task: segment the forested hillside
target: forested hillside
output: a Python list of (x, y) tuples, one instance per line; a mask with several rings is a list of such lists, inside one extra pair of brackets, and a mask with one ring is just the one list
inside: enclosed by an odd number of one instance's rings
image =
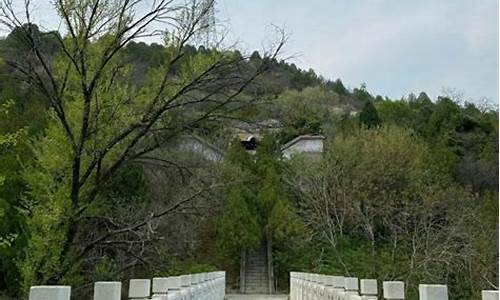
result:
[[(138, 35), (130, 39), (120, 28), (90, 37), (91, 33), (76, 30), (75, 36), (40, 30), (36, 24), (17, 24), (0, 42), (0, 290), (6, 297), (21, 298), (31, 285), (61, 283), (76, 286), (75, 293), (85, 300), (94, 281), (220, 269), (227, 270), (233, 287), (237, 287), (240, 249), (258, 247), (263, 239), (272, 239), (277, 289), (286, 290), (289, 270), (323, 272), (329, 274), (355, 274), (359, 277), (406, 281), (410, 300), (415, 298), (418, 282), (448, 283), (453, 299), (476, 299), (481, 289), (495, 289), (498, 277), (498, 108), (486, 108), (445, 95), (432, 99), (423, 92), (399, 100), (371, 94), (366, 86), (347, 88), (340, 79), (330, 80), (280, 59), (278, 43), (277, 51), (244, 53), (191, 43), (192, 32), (180, 31), (163, 45), (142, 43)], [(302, 134), (321, 134), (327, 138), (323, 157), (316, 159), (299, 155), (287, 161), (280, 158), (280, 145)], [(225, 154), (223, 162), (215, 163), (174, 147), (181, 135), (197, 135), (221, 148)], [(259, 142), (254, 156), (243, 149), (234, 133), (235, 124), (259, 124), (273, 119), (280, 125), (278, 130), (269, 130)], [(77, 30), (86, 28), (75, 16), (66, 22)], [(200, 6), (189, 20), (203, 16), (204, 8)]]

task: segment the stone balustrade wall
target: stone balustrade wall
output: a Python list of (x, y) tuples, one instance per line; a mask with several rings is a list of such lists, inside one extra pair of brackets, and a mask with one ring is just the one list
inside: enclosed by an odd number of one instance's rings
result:
[[(128, 294), (128, 299), (133, 300), (144, 300), (148, 299), (155, 300), (223, 300), (225, 296), (225, 271), (191, 274), (177, 276), (148, 279), (132, 279), (129, 281)], [(71, 286), (33, 286), (30, 290), (29, 300), (70, 300), (71, 296)], [(93, 300), (121, 300), (122, 286), (122, 282), (96, 282), (94, 285), (94, 291)]]
[[(376, 279), (359, 279), (355, 277), (347, 277), (308, 273), (290, 272), (290, 300), (376, 300), (380, 299), (393, 300), (405, 300), (405, 286), (403, 281), (384, 281), (382, 284), (382, 295), (379, 297), (379, 288)], [(448, 300), (448, 289), (446, 285), (428, 284), (419, 284), (419, 300)], [(499, 291), (482, 291), (482, 300), (499, 300)]]

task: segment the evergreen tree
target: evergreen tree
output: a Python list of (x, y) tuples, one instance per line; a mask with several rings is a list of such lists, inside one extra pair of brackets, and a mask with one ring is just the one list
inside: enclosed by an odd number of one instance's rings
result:
[(261, 232), (256, 213), (251, 200), (253, 196), (250, 191), (241, 185), (237, 185), (237, 186), (230, 188), (227, 193), (224, 205), (224, 211), (220, 226), (220, 231), (222, 239), (222, 247), (224, 251), (236, 253), (242, 248), (250, 248), (258, 246), (261, 240)]
[(331, 83), (332, 88), (337, 94), (342, 95), (346, 95), (348, 94), (348, 90), (345, 87), (340, 79), (338, 79)]
[(366, 126), (369, 128), (375, 127), (379, 126), (381, 122), (377, 111), (375, 107), (371, 101), (367, 101), (359, 115), (359, 120), (361, 124)]

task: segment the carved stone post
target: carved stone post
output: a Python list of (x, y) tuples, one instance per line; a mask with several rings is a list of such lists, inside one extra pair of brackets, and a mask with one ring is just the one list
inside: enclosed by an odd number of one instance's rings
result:
[(403, 300), (405, 299), (404, 286), (404, 282), (400, 281), (384, 281), (383, 284), (383, 291), (384, 299), (391, 300)]
[(32, 286), (30, 289), (29, 300), (70, 300), (71, 294), (71, 286)]
[(131, 279), (129, 282), (129, 299), (147, 299), (150, 297), (151, 285), (151, 280), (147, 279)]
[(482, 300), (498, 300), (499, 298), (499, 291), (495, 290), (483, 290), (481, 294), (482, 294)]
[(446, 285), (436, 285), (424, 284), (420, 284), (419, 287), (419, 299), (422, 300), (448, 300), (448, 290)]
[(377, 280), (375, 279), (361, 279), (360, 282), (360, 287), (361, 295), (363, 300), (377, 300), (378, 298), (378, 293)]
[(122, 283), (120, 282), (96, 282), (94, 285), (94, 300), (120, 300), (121, 298), (121, 293)]

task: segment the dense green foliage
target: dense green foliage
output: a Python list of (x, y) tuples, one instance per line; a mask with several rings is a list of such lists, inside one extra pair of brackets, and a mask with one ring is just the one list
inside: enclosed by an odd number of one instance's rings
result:
[[(233, 182), (225, 193), (223, 209), (220, 216), (218, 250), (224, 257), (232, 257), (235, 261), (240, 256), (241, 252), (259, 248), (268, 243), (272, 244), (273, 254), (276, 258), (274, 265), (279, 277), (285, 275), (289, 266), (286, 259), (300, 247), (301, 242), (305, 237), (305, 229), (303, 221), (299, 218), (297, 211), (288, 198), (283, 181), (284, 164), (279, 159), (279, 149), (275, 139), (269, 135), (265, 135), (262, 140), (254, 156), (245, 151), (238, 140), (233, 140), (226, 156), (226, 160), (224, 164), (227, 181)], [(226, 263), (224, 265), (226, 269), (236, 267)], [(239, 270), (229, 270), (237, 274)]]
[[(67, 283), (79, 286), (93, 280), (107, 280), (151, 272), (160, 275), (234, 267), (238, 264), (240, 250), (257, 247), (265, 240), (273, 240), (273, 255), (279, 288), (285, 289), (289, 270), (312, 270), (326, 273), (406, 280), (410, 297), (415, 297), (417, 283), (425, 282), (448, 283), (452, 299), (473, 299), (483, 289), (490, 289), (498, 278), (498, 110), (485, 109), (444, 96), (433, 101), (424, 93), (402, 99), (389, 99), (371, 95), (365, 86), (348, 90), (339, 79), (332, 81), (283, 61), (263, 57), (257, 51), (244, 60), (241, 53), (183, 45), (183, 57), (167, 69), (165, 65), (174, 55), (174, 46), (129, 42), (101, 79), (111, 86), (100, 86), (98, 93), (103, 119), (95, 122), (100, 134), (85, 144), (82, 158), (83, 166), (88, 166), (96, 155), (95, 148), (131, 122), (138, 122), (155, 87), (161, 84), (161, 72), (168, 72), (172, 79), (164, 93), (168, 96), (176, 93), (178, 87), (199, 75), (215, 61), (239, 58), (238, 75), (249, 75), (264, 64), (270, 69), (246, 87), (237, 104), (232, 103), (218, 113), (231, 113), (232, 118), (252, 123), (275, 119), (281, 126), (260, 140), (255, 154), (250, 154), (241, 147), (239, 139), (232, 141), (234, 123), (213, 119), (194, 122), (214, 108), (209, 102), (198, 106), (180, 105), (165, 115), (152, 131), (167, 128), (201, 135), (226, 149), (223, 164), (215, 166), (163, 152), (124, 165), (95, 191), (86, 185), (81, 189), (82, 206), (73, 206), (71, 197), (72, 147), (47, 100), (27, 82), (20, 81), (18, 71), (5, 62), (31, 56), (19, 41), (19, 32), (14, 31), (0, 42), (0, 240), (0, 290), (19, 297), (32, 283)], [(83, 245), (100, 235), (130, 227), (166, 207), (165, 217), (142, 231), (126, 231), (120, 238), (136, 247), (135, 237), (139, 236), (147, 247), (132, 253), (108, 244), (119, 243), (120, 239), (89, 249), (78, 244), (80, 252), (67, 249), (68, 235), (74, 234)], [(280, 145), (301, 134), (324, 134), (327, 139), (324, 156), (318, 159), (299, 155), (288, 161), (281, 160)], [(80, 124), (82, 108), (77, 71), (70, 69), (65, 105), (70, 125)], [(66, 74), (57, 41), (58, 33), (44, 33), (30, 25), (51, 59), (58, 75)], [(108, 41), (103, 40), (88, 44), (91, 53), (100, 53)], [(171, 138), (152, 133), (144, 143)], [(210, 86), (185, 97), (197, 97), (217, 87)], [(115, 159), (123, 149), (121, 144), (108, 155)], [(199, 197), (191, 202), (186, 201), (194, 189)], [(162, 164), (149, 169), (146, 160)], [(123, 104), (123, 110), (115, 114), (116, 103)], [(99, 62), (89, 59), (89, 70)], [(234, 70), (223, 70), (224, 75), (233, 74)], [(207, 184), (220, 189), (203, 189)], [(80, 222), (74, 229), (75, 215)]]
[[(418, 283), (425, 281), (446, 283), (450, 284), (450, 293), (457, 299), (470, 298), (489, 285), (482, 282), (480, 273), (468, 273), (466, 266), (478, 266), (488, 252), (497, 247), (497, 241), (491, 240), (479, 247), (474, 240), (483, 233), (474, 230), (486, 218), (483, 206), (498, 205), (488, 192), (481, 196), (472, 194), (469, 189), (453, 181), (449, 173), (443, 172), (439, 165), (429, 163), (435, 159), (427, 144), (411, 130), (392, 126), (383, 127), (375, 130), (362, 129), (348, 136), (337, 136), (328, 147), (327, 153), (320, 163), (313, 165), (305, 161), (297, 161), (293, 171), (296, 177), (294, 188), (302, 205), (302, 214), (309, 217), (311, 229), (318, 234), (312, 241), (312, 251), (323, 249), (323, 261), (319, 261), (312, 267), (316, 270), (343, 273), (347, 272), (363, 277), (387, 278), (403, 280), (409, 285), (409, 295), (415, 298)], [(492, 268), (480, 269), (494, 282), (497, 276)], [(490, 228), (489, 235), (497, 234), (497, 228)], [(496, 259), (492, 259), (490, 265), (494, 267)]]
[(225, 197), (225, 205), (222, 215), (220, 228), (221, 244), (221, 251), (238, 255), (241, 249), (250, 249), (259, 247), (266, 240), (271, 239), (276, 247), (293, 246), (294, 239), (300, 239), (303, 232), (303, 225), (289, 201), (281, 179), (284, 165), (276, 159), (278, 154), (275, 141), (271, 136), (265, 136), (255, 156), (247, 153), (241, 146), (238, 140), (234, 140), (226, 158), (226, 175), (234, 184), (229, 187)]

